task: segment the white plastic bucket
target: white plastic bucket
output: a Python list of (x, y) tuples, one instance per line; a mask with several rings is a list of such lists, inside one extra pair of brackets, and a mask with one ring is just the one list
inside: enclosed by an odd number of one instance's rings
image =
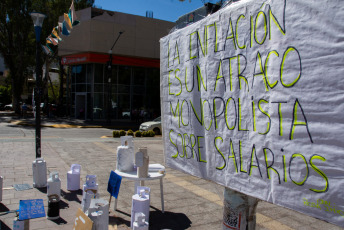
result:
[(49, 197), (51, 195), (57, 195), (59, 200), (60, 200), (61, 194), (61, 181), (59, 177), (59, 173), (57, 172), (51, 172), (47, 184), (48, 184), (47, 189), (47, 196)]
[(80, 189), (80, 179), (81, 169), (81, 165), (77, 164), (72, 164), (71, 169), (71, 170), (67, 172), (67, 190), (71, 191), (75, 191)]
[(46, 163), (43, 158), (38, 158), (32, 163), (33, 175), (33, 187), (40, 188), (46, 187), (47, 185), (47, 172)]

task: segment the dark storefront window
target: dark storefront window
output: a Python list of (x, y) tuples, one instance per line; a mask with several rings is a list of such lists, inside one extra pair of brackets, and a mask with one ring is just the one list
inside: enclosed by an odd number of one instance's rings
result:
[(131, 81), (131, 67), (125, 66), (119, 66), (118, 77), (118, 84), (125, 85), (130, 85)]
[[(158, 68), (150, 68), (112, 65), (112, 75), (110, 77), (106, 64), (96, 64), (92, 63), (90, 64), (76, 65), (71, 67), (71, 116), (89, 119), (107, 119), (107, 99), (109, 94), (111, 97), (109, 107), (111, 119), (130, 119), (140, 122), (144, 120), (150, 120), (155, 118), (160, 115), (160, 73)], [(80, 116), (81, 107), (85, 109), (85, 117)], [(107, 78), (111, 77), (111, 90), (108, 90), (110, 85)], [(144, 117), (138, 117), (140, 113), (144, 114)]]
[(104, 79), (104, 65), (100, 64), (95, 64), (94, 79), (94, 83), (97, 84), (99, 83), (102, 84), (104, 83), (103, 77)]

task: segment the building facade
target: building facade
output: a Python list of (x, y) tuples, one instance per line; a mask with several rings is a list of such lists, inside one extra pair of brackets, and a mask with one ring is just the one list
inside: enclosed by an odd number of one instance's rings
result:
[(147, 120), (160, 115), (160, 47), (159, 42), (160, 38), (168, 34), (175, 24), (171, 22), (139, 16), (93, 8), (87, 8), (76, 12), (80, 24), (72, 29), (69, 36), (63, 36), (58, 48), (58, 53), (64, 66), (68, 66), (67, 89), (67, 105), (70, 109), (71, 117), (83, 119), (138, 119), (140, 114)]

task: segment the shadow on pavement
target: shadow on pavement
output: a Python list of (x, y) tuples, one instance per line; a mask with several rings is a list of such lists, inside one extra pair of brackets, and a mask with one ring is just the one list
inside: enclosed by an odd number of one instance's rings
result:
[(129, 227), (130, 227), (130, 221), (124, 220), (123, 218), (119, 217), (118, 217), (115, 215), (109, 215), (109, 225), (113, 226), (116, 225), (123, 225), (123, 224)]
[(8, 206), (3, 205), (5, 204), (0, 203), (0, 212), (6, 212), (10, 210), (6, 207)]
[(69, 223), (62, 218), (60, 216), (59, 218), (55, 220), (50, 220), (53, 222), (57, 224), (58, 225), (63, 225)]
[(0, 220), (0, 229), (3, 230), (11, 230), (11, 228), (10, 228), (4, 223)]
[[(159, 210), (155, 210), (157, 211), (152, 211), (151, 210), (149, 220), (150, 218), (149, 229), (153, 230), (157, 229), (169, 229), (173, 230), (186, 229), (190, 228), (192, 223), (188, 217), (185, 214), (181, 213), (165, 212), (163, 213)], [(151, 208), (155, 208), (151, 206)]]
[(62, 190), (61, 189), (61, 194), (63, 197), (65, 199), (69, 201), (75, 201), (81, 204), (81, 202), (79, 198), (78, 199), (77, 195), (82, 195), (82, 190), (80, 189), (76, 191), (72, 191), (66, 192)]
[(61, 209), (65, 209), (69, 208), (69, 204), (65, 202), (62, 200), (58, 201), (60, 202), (59, 205), (60, 210)]
[(47, 187), (42, 187), (44, 188), (35, 188), (42, 193), (48, 194), (47, 193)]

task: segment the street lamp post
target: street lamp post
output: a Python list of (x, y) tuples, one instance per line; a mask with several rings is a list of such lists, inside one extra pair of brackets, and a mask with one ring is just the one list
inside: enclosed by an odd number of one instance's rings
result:
[(41, 156), (41, 121), (40, 112), (41, 96), (42, 92), (41, 85), (41, 80), (42, 74), (40, 60), (40, 39), (43, 21), (46, 16), (45, 15), (41, 13), (34, 12), (30, 14), (32, 18), (34, 24), (36, 39), (36, 78), (35, 99), (35, 121), (36, 131), (35, 135), (36, 147), (36, 158), (40, 158)]
[(118, 36), (114, 43), (109, 51), (109, 60), (107, 64), (108, 74), (108, 87), (107, 96), (108, 94), (107, 101), (107, 123), (110, 124), (111, 124), (111, 113), (112, 103), (111, 96), (112, 92), (111, 89), (112, 85), (111, 81), (112, 71), (112, 51), (115, 45), (120, 37), (124, 32), (125, 31), (120, 31)]

